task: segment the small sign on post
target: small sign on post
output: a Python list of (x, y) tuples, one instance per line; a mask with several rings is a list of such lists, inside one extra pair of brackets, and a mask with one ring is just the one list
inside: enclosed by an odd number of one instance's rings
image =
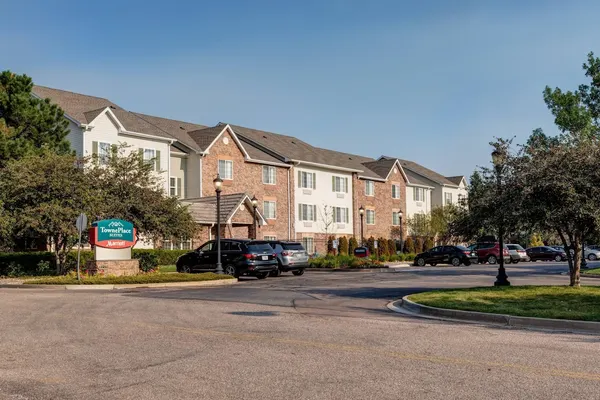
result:
[(339, 243), (337, 239), (335, 240), (333, 240), (332, 244), (334, 249), (338, 249), (338, 247)]
[(76, 227), (78, 231), (78, 242), (77, 265), (77, 277), (78, 281), (81, 281), (80, 270), (80, 257), (81, 245), (82, 233), (85, 228), (86, 230), (87, 224), (87, 218), (85, 214), (81, 213), (78, 217), (76, 221)]
[(374, 248), (377, 249), (378, 247), (378, 242), (376, 239), (374, 242)]

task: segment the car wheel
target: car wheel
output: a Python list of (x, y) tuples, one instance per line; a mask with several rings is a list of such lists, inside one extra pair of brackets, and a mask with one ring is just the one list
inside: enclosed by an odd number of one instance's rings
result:
[(191, 269), (189, 265), (182, 265), (179, 270), (180, 273), (191, 273)]
[(520, 260), (511, 260), (511, 262), (515, 264), (519, 263)]
[(592, 253), (588, 255), (588, 259), (589, 261), (593, 261), (597, 260), (597, 256), (594, 254)]
[(298, 276), (300, 276), (304, 274), (304, 269), (299, 269), (301, 270), (296, 270), (292, 271), (293, 275)]
[(456, 267), (460, 266), (461, 262), (461, 260), (457, 257), (453, 257), (451, 260), (451, 264)]
[(426, 262), (425, 264), (425, 259), (423, 258), (418, 258), (416, 261), (416, 263), (417, 265), (422, 267), (425, 266)]
[(438, 264), (436, 263), (430, 263), (431, 266), (434, 267)]
[(256, 277), (260, 280), (266, 279), (269, 274), (270, 273), (259, 273), (261, 274), (257, 274)]
[(491, 255), (487, 258), (487, 262), (490, 264), (496, 264), (497, 262), (497, 257), (495, 255)]
[(472, 264), (470, 260), (466, 260), (464, 263), (465, 266), (470, 266)]
[(562, 257), (560, 255), (556, 255), (554, 259), (557, 263), (558, 262), (562, 261)]
[(237, 277), (237, 272), (235, 266), (231, 265), (227, 265), (224, 269), (224, 273), (227, 275), (234, 276), (232, 277)]
[(279, 268), (275, 270), (270, 272), (269, 275), (271, 277), (277, 277), (281, 276), (281, 272), (282, 273), (280, 269)]

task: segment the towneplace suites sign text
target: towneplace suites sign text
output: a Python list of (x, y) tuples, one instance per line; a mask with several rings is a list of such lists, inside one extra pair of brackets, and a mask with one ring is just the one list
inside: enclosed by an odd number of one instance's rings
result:
[(123, 220), (115, 219), (111, 219), (109, 220), (103, 220), (92, 223), (92, 227), (89, 232), (90, 236), (90, 243), (96, 246), (106, 248), (121, 249), (135, 246), (136, 240), (136, 231), (132, 223)]

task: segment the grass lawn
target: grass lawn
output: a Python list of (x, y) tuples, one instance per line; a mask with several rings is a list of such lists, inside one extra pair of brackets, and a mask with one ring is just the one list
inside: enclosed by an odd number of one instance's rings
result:
[[(153, 273), (151, 274), (143, 274), (132, 276), (105, 276), (107, 277), (94, 276), (82, 278), (81, 284), (138, 284), (155, 283), (178, 282), (205, 281), (228, 279), (235, 279), (228, 275), (219, 275), (212, 273), (190, 274), (169, 274)], [(77, 278), (72, 276), (57, 276), (53, 277), (48, 277), (32, 279), (24, 281), (23, 284), (42, 284), (55, 285), (78, 284)]]
[(175, 265), (167, 265), (163, 266), (159, 266), (158, 268), (158, 272), (163, 273), (177, 272), (176, 267)]
[(600, 268), (594, 268), (589, 270), (583, 271), (583, 274), (596, 275), (600, 275)]
[(600, 321), (600, 286), (583, 286), (577, 289), (566, 286), (513, 286), (515, 287), (498, 288), (494, 287), (432, 291), (408, 296), (410, 300), (424, 305), (441, 308), (504, 314), (519, 316), (594, 321)]

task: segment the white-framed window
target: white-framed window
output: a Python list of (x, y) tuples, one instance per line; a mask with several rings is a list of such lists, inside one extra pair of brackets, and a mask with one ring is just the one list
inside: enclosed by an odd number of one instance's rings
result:
[(303, 171), (298, 171), (298, 188), (316, 189), (316, 173), (307, 172)]
[(425, 201), (425, 189), (423, 188), (416, 187), (414, 188), (413, 189), (413, 197), (414, 201)]
[(143, 159), (144, 163), (151, 164), (152, 164), (155, 170), (156, 170), (156, 165), (155, 161), (156, 155), (156, 150), (154, 149), (148, 149), (144, 148), (143, 151)]
[(170, 196), (176, 196), (177, 194), (177, 178), (175, 177), (170, 177)]
[(264, 165), (262, 173), (263, 173), (263, 182), (264, 184), (268, 184), (275, 185), (276, 183), (276, 168), (272, 166), (268, 166)]
[(452, 203), (452, 193), (450, 193), (446, 192), (445, 194), (444, 192), (445, 205), (453, 204)]
[(333, 207), (333, 221), (336, 223), (349, 223), (349, 215), (348, 208), (338, 207)]
[(392, 225), (397, 226), (401, 225), (400, 224), (400, 213), (398, 212), (392, 212)]
[(111, 144), (106, 142), (98, 142), (98, 160), (100, 165), (107, 165), (109, 161), (111, 153)]
[(164, 249), (168, 250), (172, 250), (172, 246), (173, 244), (171, 240), (164, 240), (163, 239), (161, 248)]
[(366, 196), (374, 196), (375, 194), (375, 188), (374, 181), (366, 180), (365, 183), (365, 192)]
[(184, 239), (180, 241), (180, 249), (183, 250), (191, 250), (192, 248), (192, 240), (190, 239)]
[(181, 239), (174, 239), (176, 240), (167, 239), (163, 240), (161, 248), (167, 250), (191, 250), (192, 248), (192, 240), (190, 239), (183, 238)]
[(366, 224), (369, 225), (374, 225), (375, 223), (375, 210), (366, 209)]
[(342, 193), (348, 193), (348, 178), (346, 177), (332, 176), (332, 190), (333, 192)]
[(392, 198), (395, 199), (400, 199), (400, 185), (394, 184), (392, 186)]
[(316, 223), (316, 205), (306, 204), (298, 204), (298, 219), (301, 221), (315, 221)]
[(302, 239), (302, 244), (308, 254), (314, 254), (315, 252), (314, 242), (314, 238), (310, 237), (305, 237), (303, 238)]
[(267, 219), (276, 219), (276, 202), (274, 201), (264, 201), (263, 206), (264, 217)]
[(466, 196), (463, 194), (458, 194), (458, 204), (462, 206), (466, 205)]
[(276, 237), (277, 236), (270, 236), (266, 235), (262, 238), (265, 240), (273, 241), (277, 240)]
[(231, 160), (218, 160), (218, 173), (221, 179), (228, 180), (232, 180), (233, 178), (233, 161)]

